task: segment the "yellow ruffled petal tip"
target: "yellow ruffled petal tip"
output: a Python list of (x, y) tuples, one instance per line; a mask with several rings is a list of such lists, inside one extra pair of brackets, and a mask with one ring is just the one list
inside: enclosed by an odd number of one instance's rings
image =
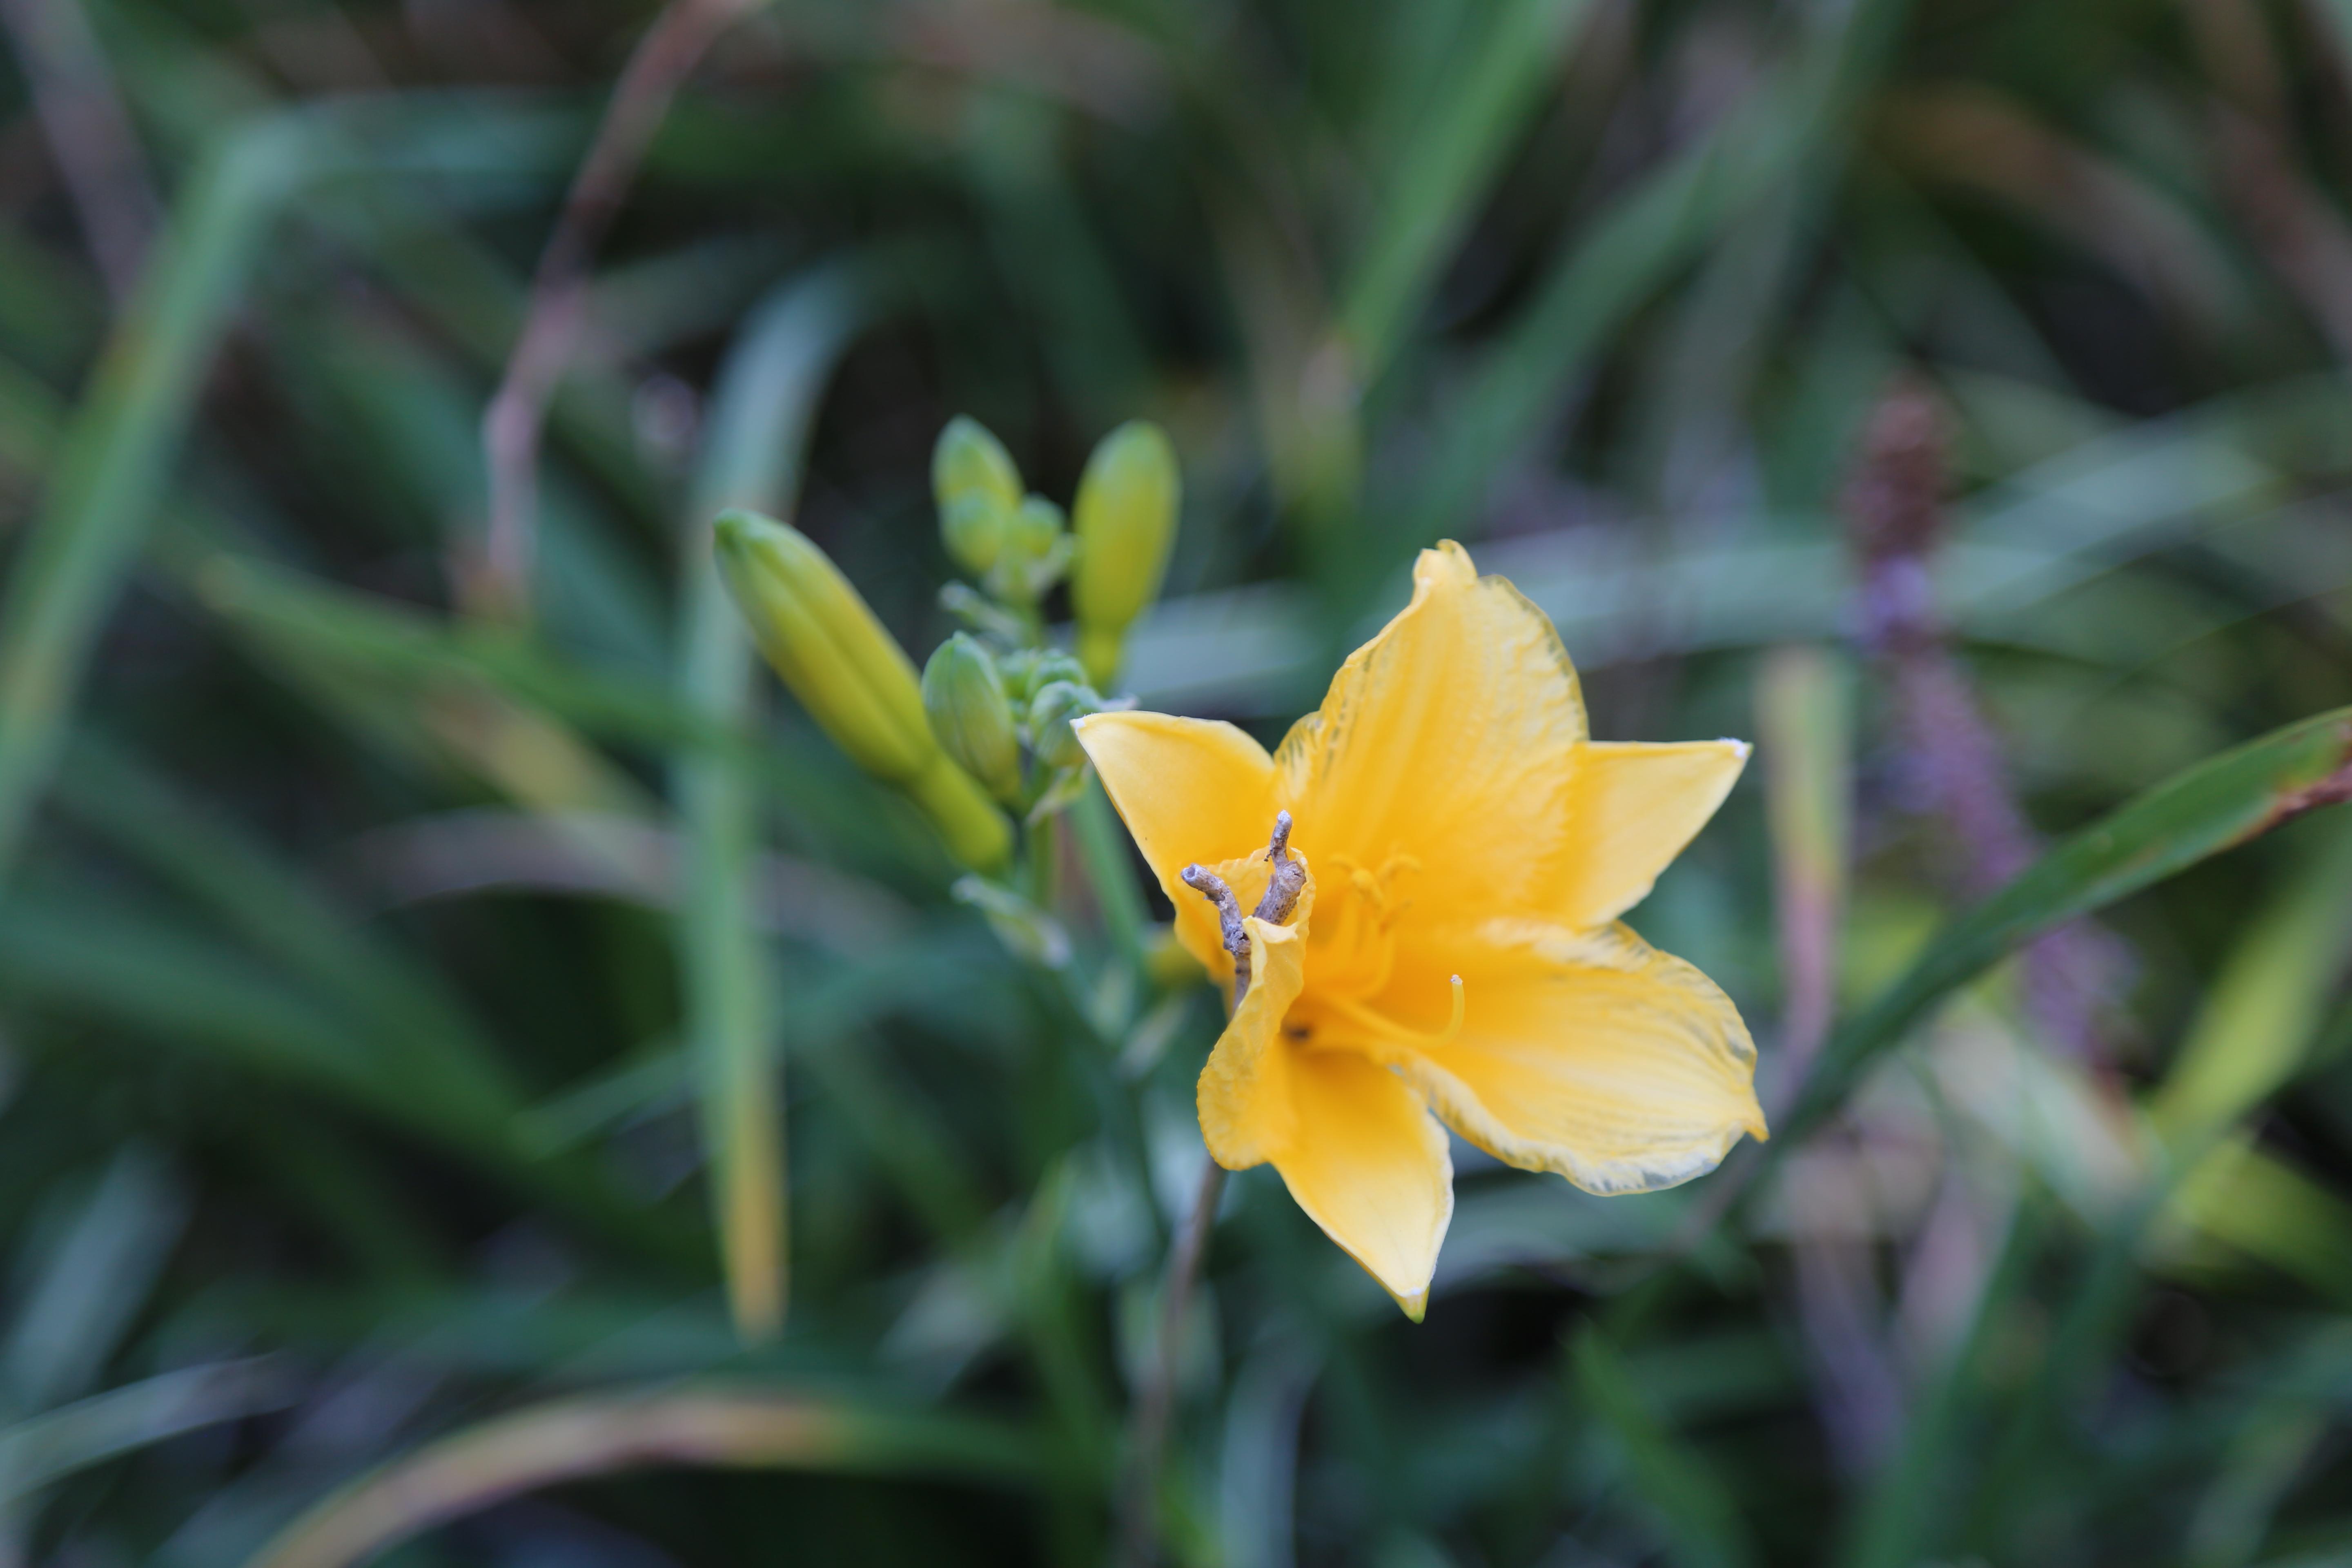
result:
[(1212, 1155), (1232, 1170), (1273, 1163), (1299, 1206), (1420, 1322), (1453, 1205), (1446, 1126), (1502, 1161), (1604, 1194), (1659, 1190), (1712, 1171), (1741, 1135), (1768, 1135), (1753, 1087), (1755, 1047), (1735, 1007), (1696, 968), (1650, 948), (1617, 921), (1713, 815), (1740, 775), (1750, 749), (1738, 740), (1645, 744), (1591, 741), (1573, 666), (1548, 618), (1503, 578), (1477, 576), (1465, 551), (1450, 541), (1421, 555), (1410, 605), (1341, 666), (1320, 709), (1300, 720), (1272, 757), (1235, 727), (1147, 712), (1100, 713), (1077, 723), (1077, 736), (1177, 911), (1176, 937), (1223, 984), (1236, 973), (1218, 911), (1182, 879), (1188, 865), (1217, 872), (1245, 911), (1266, 886), (1268, 825), (1287, 810), (1298, 858), (1313, 862), (1307, 894), (1287, 921), (1244, 920), (1253, 978), (1199, 1081), (1200, 1121)]

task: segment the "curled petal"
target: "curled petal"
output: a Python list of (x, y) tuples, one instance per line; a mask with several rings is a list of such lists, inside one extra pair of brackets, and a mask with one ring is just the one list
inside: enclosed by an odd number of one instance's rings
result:
[(1292, 1080), (1294, 1050), (1281, 1035), (1284, 1017), (1304, 987), (1305, 922), (1275, 927), (1253, 916), (1244, 921), (1251, 940), (1253, 983), (1215, 1046), (1197, 1084), (1197, 1107), (1204, 1140), (1212, 1156), (1229, 1170), (1246, 1169), (1276, 1157), (1297, 1134)]
[(1711, 818), (1743, 771), (1750, 748), (1743, 741), (1724, 740), (1673, 743), (1585, 742), (1577, 751), (1569, 784), (1566, 839), (1545, 866), (1544, 886), (1533, 898), (1531, 908), (1564, 925), (1579, 928), (1605, 925), (1646, 896), (1658, 875)]
[(1188, 863), (1217, 864), (1264, 848), (1275, 813), (1273, 763), (1261, 745), (1232, 724), (1145, 712), (1117, 711), (1076, 720), (1072, 727), (1100, 776), (1108, 793), (1175, 909), (1175, 929), (1181, 942), (1214, 976), (1230, 977), (1231, 960), (1223, 951), (1215, 914), (1202, 899), (1181, 884), (1180, 873)]
[(1729, 1000), (1694, 966), (1650, 948), (1621, 925), (1584, 932), (1519, 921), (1493, 921), (1423, 954), (1425, 974), (1444, 967), (1465, 974), (1467, 998), (1464, 1026), (1453, 1038), (1431, 1048), (1402, 1053), (1397, 1063), (1452, 1128), (1500, 1160), (1523, 1168), (1554, 1172), (1594, 1194), (1622, 1194), (1669, 1187), (1713, 1169), (1742, 1134), (1768, 1135), (1753, 1088), (1755, 1051), (1748, 1031)]
[(1300, 840), (1328, 862), (1335, 853), (1370, 868), (1402, 854), (1426, 868), (1420, 913), (1528, 907), (1544, 867), (1564, 840), (1573, 757), (1585, 738), (1585, 716), (1575, 672), (1551, 623), (1507, 580), (1478, 576), (1461, 546), (1449, 542), (1421, 554), (1412, 604), (1342, 665), (1319, 710), (1296, 724), (1276, 755), (1279, 795), (1297, 816)]
[(1421, 1321), (1437, 1257), (1453, 1209), (1452, 1170), (1446, 1136), (1412, 1089), (1389, 1069), (1352, 1052), (1293, 1049), (1288, 1068), (1294, 1120), (1290, 1144), (1273, 1162), (1299, 1206), (1390, 1292), (1411, 1319)]

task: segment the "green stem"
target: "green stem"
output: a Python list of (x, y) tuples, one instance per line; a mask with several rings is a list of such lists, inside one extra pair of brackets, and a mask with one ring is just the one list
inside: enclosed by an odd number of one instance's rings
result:
[(1091, 779), (1070, 809), (1081, 862), (1116, 952), (1139, 975), (1143, 972), (1145, 958), (1146, 910), (1130, 867), (1124, 835), (1097, 779)]
[(1058, 853), (1058, 822), (1055, 816), (1047, 815), (1027, 829), (1029, 900), (1041, 911), (1051, 915), (1055, 907)]

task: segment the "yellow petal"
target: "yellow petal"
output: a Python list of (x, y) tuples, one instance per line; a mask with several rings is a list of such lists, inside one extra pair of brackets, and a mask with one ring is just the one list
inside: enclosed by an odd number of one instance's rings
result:
[(1544, 886), (1532, 908), (1570, 928), (1598, 926), (1614, 920), (1648, 894), (1657, 876), (1710, 819), (1740, 774), (1750, 749), (1745, 742), (1725, 740), (1675, 743), (1586, 742), (1576, 752), (1568, 795), (1566, 841), (1547, 864)]
[(1302, 991), (1307, 931), (1303, 921), (1287, 927), (1272, 926), (1252, 915), (1244, 921), (1252, 942), (1253, 983), (1216, 1044), (1197, 1084), (1197, 1107), (1204, 1140), (1213, 1158), (1230, 1170), (1246, 1169), (1269, 1160), (1293, 1141), (1297, 1129), (1290, 1064), (1296, 1053), (1281, 1035), (1282, 1019)]
[(1444, 1133), (1412, 1089), (1391, 1071), (1352, 1052), (1288, 1048), (1288, 1075), (1294, 1121), (1290, 1145), (1272, 1157), (1298, 1205), (1380, 1282), (1414, 1321), (1422, 1320), (1436, 1258), (1453, 1210), (1451, 1156)]
[(1460, 1134), (1511, 1165), (1561, 1173), (1580, 1187), (1600, 1194), (1642, 1192), (1675, 1185), (1714, 1168), (1742, 1133), (1767, 1134), (1753, 1087), (1754, 1047), (1730, 1001), (1694, 966), (1650, 948), (1622, 925), (1579, 932), (1533, 922), (1499, 921), (1424, 943), (1413, 956), (1419, 991), (1444, 969), (1464, 976), (1466, 1003), (1462, 1030), (1452, 1039), (1397, 1054), (1398, 1065)]
[(1299, 721), (1276, 753), (1280, 798), (1295, 812), (1298, 839), (1329, 865), (1335, 854), (1372, 868), (1402, 853), (1427, 871), (1415, 893), (1421, 916), (1523, 907), (1563, 839), (1573, 756), (1586, 735), (1584, 712), (1573, 668), (1549, 621), (1506, 580), (1477, 576), (1465, 552), (1450, 542), (1420, 556), (1412, 604), (1340, 668), (1319, 711)]
[(1258, 742), (1232, 724), (1122, 710), (1082, 718), (1072, 725), (1117, 808), (1174, 908), (1176, 935), (1214, 977), (1230, 978), (1231, 960), (1223, 951), (1216, 917), (1208, 902), (1179, 879), (1183, 868), (1193, 861), (1211, 866), (1265, 848), (1275, 816), (1273, 763)]

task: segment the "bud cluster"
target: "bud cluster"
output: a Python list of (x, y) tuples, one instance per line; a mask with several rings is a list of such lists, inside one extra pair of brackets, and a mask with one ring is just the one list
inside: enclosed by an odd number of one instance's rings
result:
[[(1089, 458), (1068, 523), (1054, 501), (1027, 490), (1004, 445), (975, 420), (959, 416), (943, 429), (933, 452), (932, 479), (942, 539), (950, 558), (981, 585), (950, 584), (941, 602), (971, 628), (942, 644), (925, 669), (921, 689), (931, 729), (945, 751), (1008, 807), (1034, 818), (1065, 804), (1084, 776), (1085, 759), (1071, 724), (1105, 706), (1099, 691), (1116, 678), (1127, 629), (1158, 595), (1173, 534), (1181, 490), (1172, 447), (1156, 425), (1132, 421), (1108, 435)], [(1037, 603), (1066, 575), (1076, 622), (1076, 656), (1042, 646)]]
[[(932, 478), (943, 541), (952, 560), (981, 585), (950, 584), (941, 602), (972, 629), (951, 636), (918, 677), (910, 660), (823, 550), (787, 524), (738, 510), (716, 520), (717, 559), (725, 580), (763, 654), (812, 717), (860, 768), (902, 792), (928, 815), (956, 858), (978, 871), (999, 872), (1012, 858), (1011, 811), (1034, 823), (1069, 804), (1087, 775), (1072, 722), (1106, 706), (1098, 689), (1115, 678), (1127, 629), (1159, 594), (1180, 502), (1174, 450), (1157, 426), (1134, 421), (1110, 433), (1092, 454), (1076, 495), (1075, 525), (1051, 500), (1027, 491), (1003, 444), (974, 420), (959, 416), (943, 430), (933, 453)], [(1045, 646), (1038, 605), (1066, 576), (1076, 622), (1076, 656)]]
[(1116, 679), (1128, 628), (1159, 595), (1181, 506), (1181, 481), (1172, 445), (1157, 425), (1133, 420), (1108, 434), (1090, 455), (1068, 521), (1053, 500), (1025, 490), (1017, 468), (1001, 442), (976, 420), (958, 416), (942, 431), (933, 453), (932, 478), (943, 542), (952, 560), (980, 583), (984, 595), (959, 585), (946, 596), (947, 604), (976, 629), (1007, 639), (1008, 628), (1034, 625), (1036, 605), (1055, 584), (1068, 577), (1082, 681), (1105, 689)]
[(958, 632), (935, 652), (924, 670), (920, 689), (929, 725), (943, 749), (1005, 805), (1034, 818), (1065, 804), (1083, 778), (1085, 758), (1071, 724), (1104, 707), (1076, 659), (1058, 650), (1024, 646), (996, 649), (971, 633)]

